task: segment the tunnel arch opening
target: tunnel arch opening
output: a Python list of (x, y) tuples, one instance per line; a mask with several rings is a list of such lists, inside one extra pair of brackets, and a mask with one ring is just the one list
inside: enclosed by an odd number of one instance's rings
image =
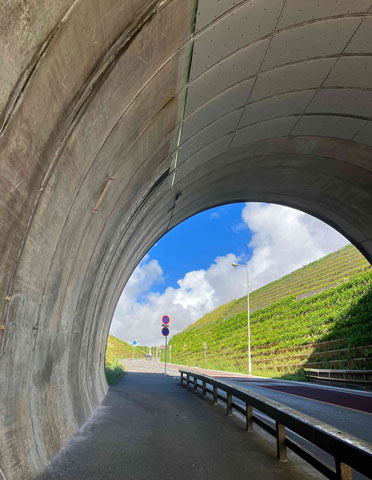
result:
[(1, 408), (0, 465), (7, 479), (32, 478), (54, 456), (104, 397), (107, 387), (103, 372), (104, 346), (113, 312), (122, 288), (145, 252), (166, 232), (195, 213), (220, 204), (252, 200), (292, 206), (320, 218), (341, 232), (371, 261), (372, 257), (372, 179), (370, 101), (371, 54), (369, 45), (371, 6), (367, 0), (327, 2), (327, 9), (304, 0), (301, 11), (293, 0), (221, 2), (206, 0), (129, 0), (125, 2), (101, 0), (62, 1), (54, 5), (44, 1), (30, 7), (26, 16), (14, 14), (13, 4), (7, 4), (0, 20), (6, 23), (0, 34), (10, 53), (5, 53), (1, 94), (1, 219), (0, 239), (1, 379), (0, 404)]
[(143, 257), (128, 281), (118, 300), (109, 333), (131, 344), (134, 339), (141, 345), (157, 345), (161, 340), (159, 325), (160, 318), (166, 313), (172, 316), (172, 335), (179, 332), (219, 306), (246, 295), (246, 283), (245, 272), (231, 268), (231, 263), (242, 262), (248, 266), (250, 274), (250, 288), (252, 292), (347, 245), (347, 239), (324, 223), (302, 212), (275, 204), (245, 203), (234, 203), (206, 210), (189, 218), (164, 235)]

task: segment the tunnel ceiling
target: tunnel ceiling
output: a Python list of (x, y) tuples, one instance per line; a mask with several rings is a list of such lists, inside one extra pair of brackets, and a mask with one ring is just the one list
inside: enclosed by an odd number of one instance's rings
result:
[(267, 201), (295, 207), (316, 216), (344, 233), (371, 261), (372, 257), (372, 84), (372, 1), (362, 0), (198, 0), (9, 0), (0, 7), (0, 37), (2, 46), (0, 78), (0, 306), (2, 314), (0, 325), (0, 473), (7, 479), (33, 478), (85, 420), (108, 391), (103, 368), (106, 341), (112, 315), (123, 286), (144, 254), (163, 234), (193, 214), (213, 206), (236, 201)]

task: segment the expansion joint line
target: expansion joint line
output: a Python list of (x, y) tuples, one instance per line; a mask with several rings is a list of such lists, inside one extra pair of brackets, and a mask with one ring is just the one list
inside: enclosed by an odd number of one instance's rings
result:
[(173, 188), (175, 181), (176, 175), (176, 171), (178, 163), (179, 149), (180, 147), (183, 129), (186, 107), (188, 93), (188, 89), (190, 78), (192, 63), (195, 40), (196, 26), (196, 20), (198, 8), (199, 0), (194, 0), (194, 3), (191, 21), (191, 29), (190, 46), (188, 58), (187, 68), (185, 82), (185, 90), (183, 102), (182, 106), (180, 126), (179, 128), (177, 140), (176, 151), (174, 159), (172, 162), (172, 168), (173, 174), (171, 186)]

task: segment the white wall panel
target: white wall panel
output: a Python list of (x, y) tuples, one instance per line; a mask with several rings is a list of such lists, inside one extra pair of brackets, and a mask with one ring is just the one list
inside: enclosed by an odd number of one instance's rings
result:
[(253, 84), (253, 79), (251, 79), (225, 91), (211, 100), (186, 119), (184, 123), (182, 135), (182, 143), (201, 129), (218, 118), (245, 105)]
[(320, 86), (331, 70), (337, 59), (332, 58), (330, 59), (321, 59), (304, 62), (279, 68), (263, 74), (259, 76), (251, 95), (250, 101), (253, 101), (292, 91), (306, 90)]
[(244, 112), (240, 123), (239, 128), (252, 124), (279, 117), (302, 113), (310, 101), (316, 90), (307, 90), (309, 91), (304, 91), (285, 94), (273, 97), (247, 105)]
[(298, 119), (298, 117), (286, 117), (281, 119), (270, 120), (243, 128), (237, 131), (231, 146), (233, 148), (238, 146), (256, 142), (266, 139), (279, 137), (288, 135)]
[(358, 30), (347, 47), (345, 51), (347, 53), (365, 53), (370, 54), (372, 46), (372, 17), (365, 17)]
[(176, 180), (179, 181), (186, 175), (196, 168), (223, 153), (226, 152), (230, 144), (233, 134), (230, 134), (222, 137), (211, 143), (202, 149), (182, 163), (181, 163), (177, 169)]
[(208, 144), (225, 135), (234, 131), (241, 115), (241, 110), (237, 110), (219, 119), (196, 134), (183, 144), (181, 145), (178, 160), (179, 163), (186, 159)]
[(307, 112), (322, 113), (338, 113), (348, 115), (353, 115), (371, 117), (372, 115), (372, 90), (345, 89), (322, 89), (318, 91), (307, 109)]
[(301, 135), (324, 136), (346, 139), (352, 139), (361, 129), (365, 125), (365, 121), (363, 120), (348, 117), (325, 115), (310, 115), (302, 117), (292, 132), (293, 135)]
[(254, 0), (244, 4), (223, 18), (204, 33), (196, 39), (194, 49), (191, 73), (191, 79), (193, 79), (219, 61), (235, 51), (250, 43), (255, 41), (272, 32), (277, 22), (283, 4), (283, 0)]
[(193, 82), (189, 86), (186, 110), (186, 115), (188, 115), (205, 102), (229, 87), (255, 75), (259, 68), (270, 40), (267, 39), (240, 50), (227, 58), (206, 72)]
[(324, 83), (324, 87), (339, 87), (362, 88), (370, 89), (372, 81), (372, 57), (362, 56), (347, 56), (339, 59), (332, 70), (332, 71)]
[(269, 48), (261, 70), (267, 70), (283, 64), (295, 62), (312, 58), (340, 54), (342, 52), (359, 25), (361, 20), (358, 16), (357, 18), (348, 18), (318, 22), (313, 23), (284, 31), (274, 36)]
[(197, 16), (196, 31), (198, 31), (214, 21), (226, 12), (247, 0), (199, 0), (198, 5)]
[(278, 27), (279, 29), (300, 23), (325, 18), (332, 16), (366, 12), (368, 11), (372, 4), (371, 0), (287, 0)]

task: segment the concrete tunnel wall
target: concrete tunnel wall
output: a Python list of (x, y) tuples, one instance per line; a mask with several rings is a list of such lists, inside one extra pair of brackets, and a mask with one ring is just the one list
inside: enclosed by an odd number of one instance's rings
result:
[(192, 215), (212, 206), (239, 201), (266, 201), (295, 207), (326, 221), (352, 241), (368, 259), (372, 259), (372, 195), (371, 58), (372, 1), (329, 0), (322, 2), (311, 0), (53, 0), (6, 1), (0, 12), (0, 29), (2, 64), (0, 84), (0, 274), (0, 479), (33, 479), (103, 399), (107, 389), (103, 366), (108, 330), (117, 301), (129, 276), (148, 249), (170, 229)]

